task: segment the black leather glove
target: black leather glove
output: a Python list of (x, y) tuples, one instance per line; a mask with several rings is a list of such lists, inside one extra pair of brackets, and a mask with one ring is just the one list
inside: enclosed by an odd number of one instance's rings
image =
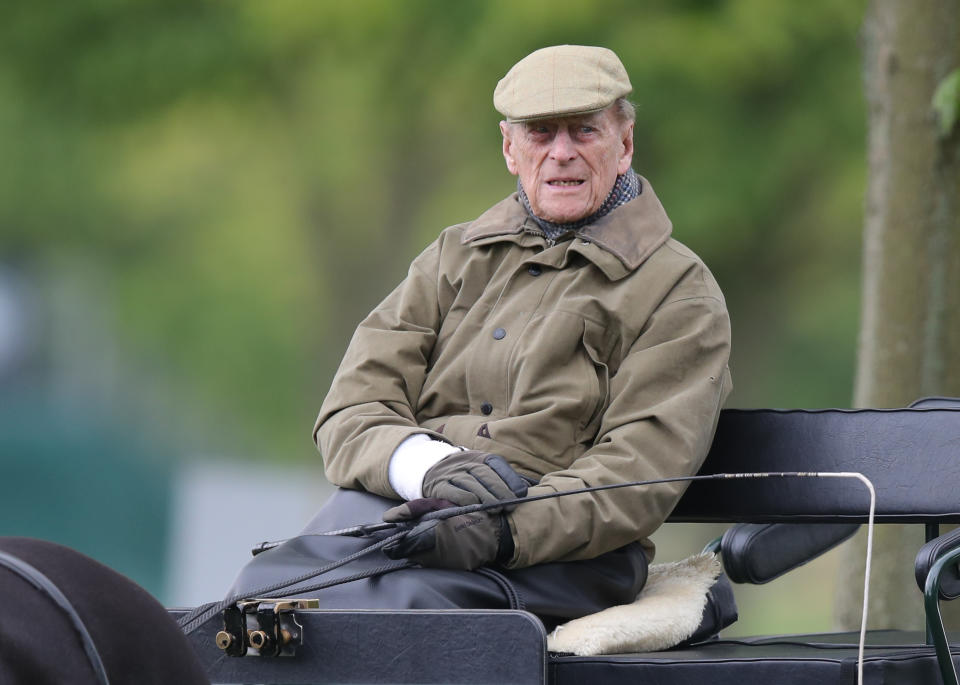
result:
[[(513, 555), (515, 546), (504, 514), (485, 511), (461, 515), (442, 520), (438, 519), (427, 520), (414, 524), (406, 536), (384, 547), (382, 551), (392, 559), (407, 558), (428, 567), (470, 570), (497, 562), (507, 562)], [(394, 522), (413, 521), (428, 512), (456, 506), (449, 501), (433, 498), (410, 501), (384, 512), (383, 521)]]
[(445, 499), (459, 506), (490, 503), (526, 496), (528, 484), (523, 477), (513, 470), (502, 456), (473, 450), (451, 454), (427, 470), (423, 480), (422, 491), (424, 499)]

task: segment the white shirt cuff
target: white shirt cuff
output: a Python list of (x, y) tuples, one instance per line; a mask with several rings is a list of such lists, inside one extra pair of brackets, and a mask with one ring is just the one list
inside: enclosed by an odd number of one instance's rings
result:
[(404, 501), (422, 498), (422, 485), (425, 474), (434, 465), (449, 455), (464, 449), (432, 438), (428, 435), (420, 433), (409, 436), (398, 445), (391, 457), (388, 467), (388, 477), (391, 486)]

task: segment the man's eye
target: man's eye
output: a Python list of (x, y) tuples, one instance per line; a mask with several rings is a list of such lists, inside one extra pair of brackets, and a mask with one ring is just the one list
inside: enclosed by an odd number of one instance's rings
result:
[(584, 134), (588, 134), (593, 132), (597, 129), (591, 126), (585, 125), (580, 127), (580, 132)]

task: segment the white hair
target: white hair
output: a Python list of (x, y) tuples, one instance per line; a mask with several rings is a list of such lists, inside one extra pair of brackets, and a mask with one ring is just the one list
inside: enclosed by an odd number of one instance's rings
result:
[(610, 107), (614, 109), (614, 112), (621, 123), (633, 123), (636, 119), (636, 108), (634, 103), (624, 97), (619, 97)]

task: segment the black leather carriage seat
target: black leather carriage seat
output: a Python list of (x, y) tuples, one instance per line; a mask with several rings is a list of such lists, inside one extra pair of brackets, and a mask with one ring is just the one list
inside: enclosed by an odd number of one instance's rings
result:
[[(701, 473), (776, 471), (856, 471), (866, 474), (877, 488), (877, 522), (927, 523), (960, 522), (960, 500), (956, 495), (960, 474), (960, 400), (953, 398), (926, 398), (903, 410), (724, 410), (714, 443)], [(699, 482), (691, 486), (670, 518), (675, 521), (741, 523), (728, 532), (721, 544), (726, 570), (735, 582), (765, 583), (846, 539), (866, 520), (868, 497), (861, 483), (851, 480), (773, 479)], [(661, 652), (585, 657), (550, 655), (548, 680), (555, 685), (640, 685), (687, 685), (695, 681), (723, 685), (781, 683), (790, 685), (851, 684), (857, 683), (857, 632), (709, 641)], [(864, 666), (864, 682), (874, 685), (930, 685), (942, 682), (933, 646), (926, 646), (923, 632), (869, 631)], [(926, 566), (918, 562), (918, 579), (938, 552), (928, 545)], [(957, 585), (947, 578), (943, 599), (956, 597)], [(917, 548), (923, 544), (923, 528), (918, 526)], [(949, 635), (951, 646), (960, 640), (960, 633)], [(954, 663), (960, 665), (960, 647), (953, 654)], [(941, 535), (941, 547), (952, 543)], [(787, 548), (772, 554), (779, 544)]]
[[(960, 400), (933, 397), (907, 409), (815, 410), (730, 409), (722, 411), (714, 441), (700, 473), (779, 472), (859, 472), (871, 479), (877, 490), (876, 522), (907, 523), (947, 522), (960, 523), (960, 499), (956, 495), (960, 479)], [(865, 523), (870, 499), (859, 480), (773, 477), (762, 479), (711, 480), (692, 483), (668, 519), (677, 522), (748, 523), (800, 522)]]
[[(906, 410), (725, 410), (720, 417), (717, 434), (701, 473), (796, 471), (855, 471), (865, 473), (877, 487), (877, 523), (960, 523), (960, 402), (947, 398), (933, 398)], [(707, 640), (667, 651), (590, 657), (550, 655), (546, 664), (547, 680), (554, 685), (687, 685), (698, 682), (721, 685), (857, 683), (857, 633)], [(787, 565), (802, 563), (804, 554), (829, 547), (866, 520), (868, 497), (862, 483), (855, 480), (766, 478), (758, 480), (715, 480), (693, 483), (671, 515), (671, 521), (751, 524), (740, 537), (732, 532), (727, 547), (740, 553), (763, 548), (789, 529), (766, 526), (779, 523), (810, 525), (808, 539), (776, 562), (740, 560), (740, 578), (757, 582), (771, 579)], [(941, 681), (934, 648), (925, 646), (924, 634), (898, 631), (870, 631), (864, 667), (865, 683), (872, 685), (932, 685)], [(533, 657), (536, 677), (523, 682), (538, 682), (543, 673), (543, 626), (538, 624)], [(266, 660), (248, 659), (236, 665), (237, 672), (248, 675)], [(949, 635), (954, 663), (960, 663), (960, 633)], [(509, 665), (513, 650), (482, 651)], [(320, 651), (303, 649), (303, 668), (309, 670)], [(218, 650), (210, 646), (205, 663), (223, 664)], [(942, 591), (950, 597), (960, 592), (958, 584), (948, 581)], [(382, 675), (378, 653), (367, 666)], [(930, 546), (924, 559), (934, 560), (939, 552)], [(918, 527), (917, 548), (923, 544), (923, 526)], [(940, 546), (951, 547), (952, 538), (940, 537)], [(841, 525), (828, 532), (817, 527), (822, 524)], [(917, 573), (924, 575), (930, 564), (924, 561)], [(383, 655), (392, 666), (397, 657), (392, 653)], [(409, 645), (409, 632), (404, 632), (400, 643)], [(467, 682), (478, 682), (472, 669)], [(292, 682), (260, 678), (257, 682)]]
[[(591, 657), (551, 656), (549, 662), (549, 682), (555, 685), (686, 685), (700, 682), (715, 685), (815, 685), (832, 684), (855, 685), (857, 681), (857, 633), (832, 633), (819, 635), (799, 635), (710, 642), (690, 648), (660, 652)], [(864, 685), (935, 685), (941, 681), (933, 648), (923, 646), (924, 634), (917, 632), (889, 631), (871, 631), (864, 661)], [(951, 634), (951, 644), (960, 638), (960, 634)], [(960, 664), (959, 654), (954, 656), (955, 663)]]

